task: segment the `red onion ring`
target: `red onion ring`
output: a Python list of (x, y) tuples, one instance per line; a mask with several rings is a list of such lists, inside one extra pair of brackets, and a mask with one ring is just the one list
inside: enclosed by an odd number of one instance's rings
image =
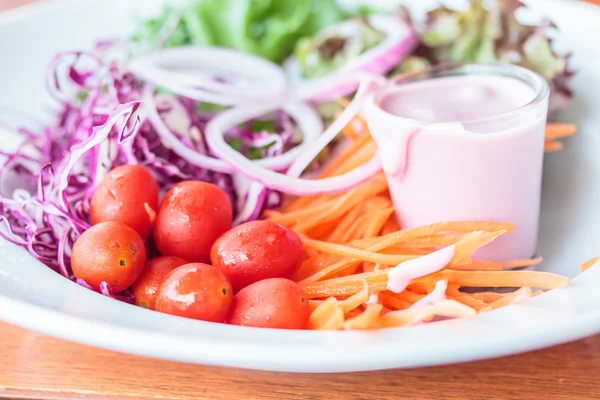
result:
[[(328, 76), (311, 80), (302, 80), (300, 66), (294, 58), (290, 58), (286, 63), (286, 71), (291, 80), (302, 90), (305, 85), (316, 87), (329, 80), (355, 73), (366, 73), (374, 75), (384, 75), (396, 66), (401, 60), (412, 52), (418, 43), (418, 37), (412, 28), (399, 17), (384, 15), (373, 15), (368, 18), (369, 24), (386, 35), (385, 39), (377, 46), (365, 52), (347, 63), (337, 71)], [(317, 35), (327, 37), (335, 35), (350, 36), (358, 31), (360, 21), (354, 18), (326, 28)], [(320, 91), (312, 100), (318, 102), (327, 102), (348, 95), (356, 90), (357, 85), (347, 84)]]
[(299, 177), (306, 168), (317, 156), (339, 133), (344, 127), (350, 123), (363, 107), (369, 94), (381, 84), (385, 83), (385, 78), (378, 76), (374, 76), (363, 74), (358, 75), (353, 75), (354, 79), (360, 79), (359, 88), (354, 98), (335, 121), (320, 135), (316, 141), (307, 148), (289, 168), (287, 175), (294, 177)]
[[(329, 178), (315, 180), (298, 178), (269, 170), (254, 163), (230, 147), (224, 139), (224, 133), (233, 126), (271, 110), (273, 108), (264, 106), (232, 108), (217, 115), (207, 126), (206, 134), (207, 144), (216, 155), (230, 164), (236, 172), (265, 186), (270, 189), (296, 195), (314, 195), (326, 193), (332, 193), (345, 191), (370, 178), (381, 170), (381, 161), (378, 153), (368, 162), (343, 175)], [(310, 154), (319, 146), (311, 147)], [(304, 162), (305, 158), (301, 156), (302, 160), (298, 165)], [(352, 116), (349, 111), (347, 114)]]
[(154, 85), (163, 87), (175, 93), (195, 100), (224, 105), (235, 105), (261, 102), (281, 98), (287, 91), (287, 81), (284, 71), (280, 66), (262, 58), (249, 54), (223, 48), (186, 46), (153, 53), (129, 62), (128, 69), (141, 80)]
[[(142, 94), (142, 107), (150, 122), (165, 145), (169, 147), (182, 158), (195, 165), (213, 171), (224, 173), (232, 173), (235, 169), (229, 164), (220, 159), (204, 155), (182, 143), (177, 137), (167, 126), (157, 111), (156, 102), (154, 96), (154, 86), (146, 85)], [(298, 102), (290, 102), (283, 105), (282, 109), (294, 118), (303, 133), (303, 139), (302, 143), (282, 155), (253, 161), (250, 162), (262, 167), (277, 170), (285, 169), (316, 139), (323, 129), (321, 118), (313, 108), (306, 104)]]

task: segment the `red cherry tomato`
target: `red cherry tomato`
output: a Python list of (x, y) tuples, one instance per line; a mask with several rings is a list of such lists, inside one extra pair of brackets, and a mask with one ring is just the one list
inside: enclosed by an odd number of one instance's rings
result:
[(127, 225), (134, 229), (144, 240), (148, 235), (154, 222), (159, 201), (159, 190), (156, 180), (146, 168), (138, 165), (122, 165), (111, 170), (103, 179), (96, 189), (92, 197), (90, 207), (90, 218), (92, 225), (107, 221), (116, 221)]
[(298, 270), (304, 258), (304, 249), (299, 236), (285, 226), (269, 221), (253, 221), (238, 226), (225, 233), (215, 243), (211, 251), (212, 264), (222, 269), (231, 281), (236, 292), (257, 281), (270, 278), (291, 278)]
[(190, 263), (179, 267), (172, 271), (165, 279), (159, 288), (156, 299), (155, 306), (156, 311), (189, 318), (214, 322), (224, 322), (229, 314), (233, 299), (233, 295), (231, 285), (224, 273), (217, 268), (207, 264), (197, 263)]
[(118, 222), (108, 221), (93, 226), (82, 234), (75, 243), (72, 250), (71, 263), (73, 272), (76, 277), (84, 280), (97, 290), (103, 281), (109, 284), (114, 292), (118, 293), (131, 286), (141, 273), (145, 263), (146, 255), (143, 241), (137, 232), (128, 226)]
[(154, 237), (158, 250), (164, 255), (181, 257), (192, 262), (209, 262), (211, 247), (217, 238), (232, 227), (232, 208), (227, 194), (215, 185), (198, 181), (186, 181), (175, 186), (167, 193), (160, 206), (155, 225)]
[(296, 283), (287, 279), (273, 278), (254, 283), (241, 290), (235, 297), (233, 310), (228, 320), (229, 324), (255, 327), (286, 329), (305, 329), (310, 313), (309, 305), (304, 290)]
[(150, 309), (154, 309), (157, 292), (159, 287), (162, 283), (167, 275), (176, 268), (187, 263), (183, 258), (164, 256), (152, 260), (147, 262), (141, 274), (132, 286), (132, 291), (137, 305), (143, 307)]

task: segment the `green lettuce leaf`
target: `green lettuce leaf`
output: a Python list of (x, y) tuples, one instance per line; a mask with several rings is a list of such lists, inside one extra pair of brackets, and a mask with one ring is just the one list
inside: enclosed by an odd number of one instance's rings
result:
[[(190, 44), (233, 48), (261, 56), (275, 62), (280, 63), (291, 54), (297, 41), (303, 37), (312, 35), (329, 25), (349, 17), (337, 4), (335, 0), (193, 0), (183, 8), (181, 20), (176, 29), (166, 42), (165, 48)], [(156, 43), (158, 34), (175, 10), (168, 6), (159, 17), (142, 22), (133, 40), (149, 45)]]

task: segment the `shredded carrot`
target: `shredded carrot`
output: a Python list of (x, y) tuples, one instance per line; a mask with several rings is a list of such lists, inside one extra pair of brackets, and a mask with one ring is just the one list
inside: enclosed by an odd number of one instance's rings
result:
[(452, 266), (451, 269), (458, 270), (498, 271), (510, 268), (528, 267), (540, 264), (544, 260), (540, 257), (534, 259), (500, 262), (481, 260), (473, 261), (472, 263), (458, 266)]
[(397, 298), (407, 301), (411, 303), (414, 303), (420, 300), (424, 297), (424, 295), (415, 293), (409, 290), (405, 290), (401, 292), (393, 295)]
[(363, 280), (363, 288), (361, 291), (345, 300), (339, 302), (339, 305), (344, 312), (347, 313), (355, 309), (366, 302), (369, 296), (369, 290), (367, 282)]
[(521, 287), (526, 286), (547, 289), (563, 288), (569, 285), (570, 280), (565, 277), (551, 273), (535, 271), (457, 271), (447, 270), (442, 273), (447, 277), (450, 282), (464, 286), (479, 287)]
[[(360, 284), (364, 278), (368, 281), (370, 292), (380, 292), (387, 284), (387, 277), (390, 269), (367, 273), (358, 274), (345, 277), (331, 279), (319, 282), (314, 276), (320, 277), (326, 275), (321, 272), (330, 269), (327, 267), (316, 274), (299, 282), (304, 288), (310, 298), (314, 298), (330, 296), (348, 296), (356, 293), (362, 288)], [(481, 247), (489, 243), (505, 231), (493, 232), (476, 231), (466, 235), (460, 242), (456, 244), (455, 255), (450, 265), (455, 265), (463, 263), (474, 252)], [(448, 271), (448, 273), (466, 273), (462, 271)]]
[(452, 299), (457, 301), (470, 307), (480, 312), (487, 312), (492, 310), (492, 306), (468, 294), (464, 294), (456, 297), (452, 297)]
[(385, 223), (381, 233), (383, 235), (387, 235), (393, 232), (400, 230), (400, 227), (397, 219), (395, 218), (391, 218)]
[[(504, 261), (493, 261), (471, 258), (475, 252), (498, 237), (515, 229), (513, 224), (494, 221), (448, 221), (407, 229), (401, 229), (400, 221), (395, 213), (384, 173), (380, 173), (344, 193), (315, 195), (295, 198), (286, 197), (280, 210), (265, 210), (263, 217), (290, 227), (300, 236), (306, 251), (306, 258), (293, 278), (304, 290), (309, 301), (310, 312), (308, 328), (326, 330), (371, 329), (406, 326), (434, 321), (436, 316), (449, 317), (472, 317), (476, 314), (511, 305), (553, 289), (565, 287), (570, 283), (568, 278), (549, 273), (514, 269), (536, 266), (542, 262), (541, 258)], [(345, 142), (319, 173), (320, 178), (334, 177), (348, 172), (370, 160), (378, 149), (364, 121), (359, 115), (344, 128)], [(420, 258), (446, 246), (455, 246), (453, 260), (439, 271), (413, 279), (399, 294), (387, 290), (389, 271), (400, 271), (404, 262)], [(558, 151), (564, 147), (559, 140), (575, 134), (576, 126), (569, 124), (547, 124), (544, 147), (546, 151)], [(433, 292), (439, 281), (446, 281), (445, 299), (432, 304), (416, 303)], [(481, 288), (516, 288), (513, 292), (501, 293), (488, 289), (475, 293), (462, 287)], [(600, 261), (599, 257), (582, 264), (582, 272)], [(377, 295), (378, 302), (371, 304), (368, 294)], [(346, 108), (348, 102), (342, 99), (339, 104)]]
[(336, 298), (332, 297), (319, 304), (310, 315), (307, 326), (309, 329), (322, 330), (333, 330), (340, 329), (344, 322), (344, 312), (340, 307)]
[(404, 310), (393, 311), (379, 318), (376, 327), (381, 328), (398, 327), (411, 325), (423, 320), (429, 319), (434, 316), (453, 317), (473, 317), (478, 313), (472, 308), (454, 300), (443, 300), (431, 306), (415, 307)]
[(547, 152), (554, 152), (562, 150), (565, 146), (560, 142), (555, 140), (571, 136), (575, 133), (577, 129), (575, 125), (571, 124), (555, 123), (550, 123), (546, 125), (545, 135), (545, 139), (544, 150)]
[[(337, 157), (332, 161), (325, 166), (321, 171), (319, 175), (320, 178), (325, 178), (335, 176), (341, 174), (342, 168), (345, 162), (364, 147), (368, 143), (372, 141), (368, 134), (358, 138)], [(311, 199), (309, 197), (304, 199)], [(297, 200), (303, 199), (301, 198)]]
[(365, 238), (369, 238), (376, 237), (382, 230), (386, 222), (394, 212), (394, 208), (389, 208), (383, 210), (379, 212), (372, 218), (367, 227), (363, 236)]
[(473, 293), (472, 295), (473, 297), (486, 303), (490, 303), (498, 300), (506, 296), (507, 295), (506, 293), (490, 292), (479, 292), (477, 293)]
[(369, 304), (362, 313), (346, 320), (343, 325), (343, 329), (349, 330), (356, 329), (369, 329), (373, 327), (376, 321), (379, 317), (383, 308), (382, 304)]
[(391, 292), (385, 291), (379, 294), (381, 302), (383, 303), (383, 305), (391, 309), (398, 310), (403, 310), (409, 308), (413, 303), (409, 301), (399, 298)]
[(327, 241), (331, 243), (344, 243), (345, 236), (354, 224), (362, 211), (362, 205), (356, 205), (338, 222), (334, 220), (335, 226), (331, 234), (327, 237)]
[(564, 146), (561, 142), (553, 141), (546, 141), (544, 145), (544, 151), (549, 152), (554, 152), (562, 150), (564, 147)]
[(402, 262), (419, 257), (412, 255), (389, 255), (357, 249), (348, 246), (307, 239), (303, 239), (303, 243), (305, 247), (315, 249), (327, 253), (374, 263), (378, 263), (386, 265), (396, 265)]
[(577, 127), (573, 124), (554, 123), (550, 123), (546, 125), (545, 136), (545, 141), (551, 141), (557, 139), (566, 137), (571, 136), (577, 131)]
[(581, 265), (581, 271), (584, 272), (599, 262), (600, 262), (600, 257), (595, 257), (585, 263)]
[(517, 303), (532, 297), (532, 291), (530, 287), (523, 287), (507, 295), (502, 298), (490, 303), (490, 306), (494, 309), (506, 306)]

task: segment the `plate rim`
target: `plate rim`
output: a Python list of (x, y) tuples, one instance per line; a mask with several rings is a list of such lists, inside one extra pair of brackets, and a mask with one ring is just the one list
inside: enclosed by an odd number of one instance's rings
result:
[[(290, 343), (264, 344), (253, 344), (253, 350), (246, 352), (232, 353), (230, 340), (222, 338), (191, 338), (187, 336), (172, 335), (131, 328), (51, 310), (45, 307), (10, 298), (0, 293), (0, 319), (29, 329), (83, 344), (140, 355), (172, 360), (199, 363), (211, 365), (294, 372), (344, 372), (409, 367), (439, 365), (503, 356), (537, 349), (578, 339), (600, 331), (600, 309), (578, 314), (569, 321), (569, 328), (566, 332), (558, 324), (544, 329), (529, 330), (519, 337), (520, 343), (507, 346), (486, 347), (478, 342), (457, 347), (445, 354), (442, 360), (438, 358), (416, 357), (412, 363), (405, 362), (391, 351), (378, 355), (377, 359), (368, 357), (369, 353), (364, 351), (346, 359), (349, 364), (341, 365), (330, 357), (327, 361), (315, 368), (313, 360), (305, 357), (301, 360), (282, 357), (265, 361), (250, 360), (262, 351), (273, 355), (282, 349), (289, 352)], [(0, 14), (0, 26), (18, 22), (40, 13), (70, 4), (92, 3), (92, 0), (49, 0), (45, 2), (28, 4)], [(199, 361), (198, 352), (187, 353), (160, 350), (160, 343), (174, 338), (179, 342), (178, 349), (200, 344), (208, 348)], [(288, 336), (326, 337), (336, 339), (355, 334), (351, 332), (328, 332), (298, 331)], [(263, 337), (272, 334), (272, 330), (253, 328), (249, 336)], [(292, 352), (300, 357), (306, 346), (316, 346), (312, 343), (304, 345)], [(474, 347), (479, 351), (463, 352), (465, 346)], [(457, 321), (446, 321), (436, 324), (436, 328), (442, 324), (452, 323)], [(39, 320), (52, 320), (52, 323), (40, 324)], [(515, 337), (511, 336), (510, 340), (506, 337), (505, 342), (515, 342)], [(589, 4), (577, 3), (580, 7), (593, 6)], [(95, 296), (101, 295), (91, 292), (84, 295)], [(223, 361), (224, 354), (233, 358)], [(226, 329), (248, 329), (230, 326)], [(114, 336), (122, 337), (121, 341), (113, 340)], [(39, 262), (41, 268), (48, 268)], [(178, 318), (170, 316), (161, 316), (167, 318)], [(495, 314), (505, 310), (497, 310)], [(134, 346), (126, 348), (126, 344)]]

